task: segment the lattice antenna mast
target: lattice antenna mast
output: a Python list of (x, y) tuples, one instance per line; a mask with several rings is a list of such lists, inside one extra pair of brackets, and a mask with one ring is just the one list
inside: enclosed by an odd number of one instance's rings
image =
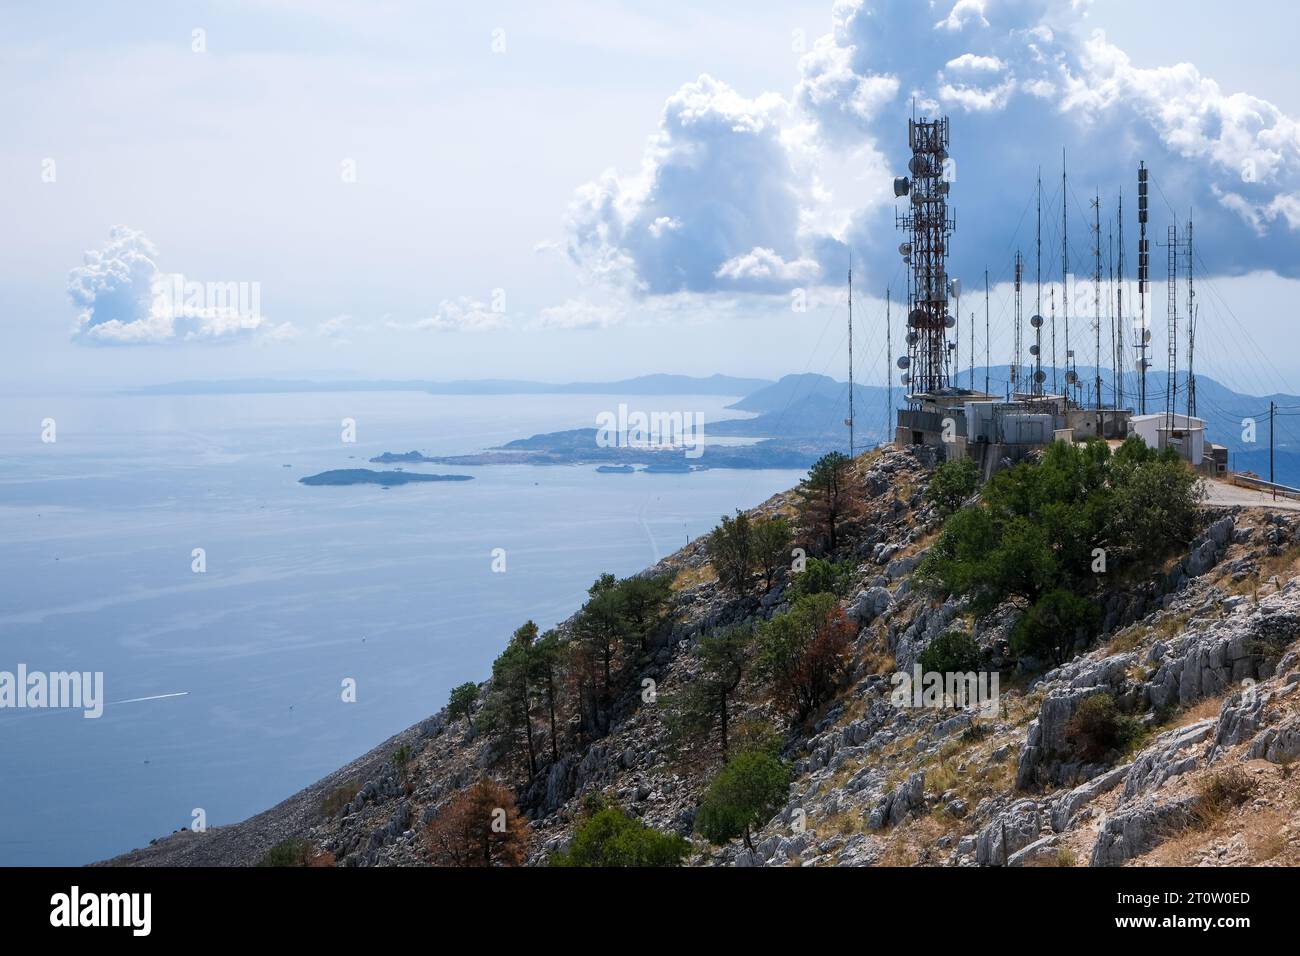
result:
[(1166, 426), (1171, 433), (1174, 426), (1174, 410), (1176, 399), (1178, 300), (1177, 278), (1179, 241), (1176, 224), (1168, 226), (1167, 309), (1168, 354), (1166, 391)]
[(949, 121), (946, 117), (930, 120), (909, 120), (909, 143), (912, 153), (908, 166), (912, 178), (902, 177), (895, 180), (895, 196), (910, 198), (909, 213), (897, 217), (897, 226), (910, 234), (910, 243), (903, 244), (910, 254), (912, 286), (908, 313), (909, 343), (915, 335), (910, 364), (909, 381), (913, 395), (940, 392), (949, 385), (947, 366), (948, 350), (947, 333), (956, 321), (948, 312), (948, 293), (947, 258), (949, 241), (955, 228), (955, 219), (950, 215), (947, 202), (950, 184), (946, 174), (949, 155)]
[(1194, 367), (1194, 356), (1197, 308), (1195, 303), (1193, 249), (1193, 221), (1189, 215), (1186, 236), (1187, 274), (1188, 339), (1187, 404), (1187, 414), (1189, 418), (1197, 415), (1196, 382)]
[(849, 438), (850, 458), (855, 457), (854, 412), (854, 378), (853, 345), (852, 283), (851, 249), (849, 253), (848, 282), (848, 416), (846, 423), (849, 429)]
[[(1062, 215), (1062, 314), (1064, 325), (1064, 340), (1066, 359), (1066, 387), (1065, 392), (1067, 396), (1074, 381), (1072, 377), (1073, 353), (1070, 340), (1069, 299), (1068, 279), (1069, 274), (1068, 239), (1068, 214), (1066, 164), (1066, 152), (1063, 147), (1062, 193), (1061, 197)], [(1053, 359), (1055, 367), (1055, 349)]]
[(1116, 307), (1117, 311), (1116, 328), (1116, 408), (1125, 407), (1125, 392), (1124, 385), (1125, 369), (1124, 312), (1123, 308), (1125, 251), (1122, 189), (1119, 196), (1117, 217), (1118, 221), (1118, 254), (1116, 262), (1117, 281), (1116, 286)]
[(1041, 396), (1045, 376), (1042, 370), (1042, 329), (1044, 322), (1042, 310), (1042, 181), (1040, 166), (1037, 178), (1036, 248), (1036, 299), (1035, 312), (1031, 319), (1031, 325), (1035, 331), (1035, 343), (1030, 350), (1035, 359), (1035, 366), (1031, 391), (1034, 396)]
[(1112, 390), (1115, 397), (1114, 407), (1118, 410), (1121, 406), (1118, 397), (1118, 378), (1120, 374), (1120, 356), (1117, 340), (1117, 323), (1114, 292), (1115, 284), (1115, 241), (1113, 221), (1108, 221), (1107, 280), (1107, 311), (1110, 327), (1110, 360), (1112, 371)]
[(1102, 265), (1100, 239), (1100, 197), (1096, 193), (1092, 203), (1094, 210), (1094, 222), (1093, 226), (1095, 267), (1094, 276), (1094, 321), (1095, 343), (1095, 406), (1097, 410), (1102, 409), (1102, 382), (1101, 319), (1101, 293)]
[(1135, 346), (1139, 354), (1138, 367), (1140, 378), (1140, 395), (1139, 414), (1147, 414), (1147, 391), (1146, 374), (1150, 364), (1147, 355), (1150, 333), (1147, 321), (1146, 294), (1149, 277), (1149, 242), (1147, 238), (1148, 208), (1148, 171), (1141, 161), (1138, 173), (1138, 211), (1139, 233), (1138, 258), (1138, 291), (1140, 307), (1140, 319)]

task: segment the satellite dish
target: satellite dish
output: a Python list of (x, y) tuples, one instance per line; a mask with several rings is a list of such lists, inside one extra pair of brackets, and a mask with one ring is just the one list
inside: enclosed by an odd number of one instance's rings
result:
[(909, 332), (907, 336), (907, 343), (910, 347), (916, 345), (919, 339), (917, 333), (913, 332)]
[(1036, 344), (1029, 346), (1029, 351), (1032, 356), (1038, 356), (1040, 352), (1040, 347)]
[(908, 167), (909, 171), (915, 176), (923, 174), (926, 170), (926, 164), (924, 159), (918, 155), (914, 155), (909, 162)]
[(1075, 384), (1077, 381), (1077, 373), (1072, 370), (1066, 372), (1065, 377), (1067, 383), (1071, 384)]
[(1045, 322), (1041, 315), (1034, 315), (1030, 320), (1032, 328), (1041, 328)]
[(912, 202), (914, 206), (920, 206), (924, 203), (924, 198), (921, 194), (913, 192), (912, 197)]
[(897, 367), (901, 370), (907, 370), (910, 366), (910, 356), (902, 356), (897, 359)]
[(912, 245), (908, 242), (903, 242), (899, 247), (899, 255), (906, 257), (910, 256), (912, 251)]
[(920, 309), (914, 309), (909, 315), (908, 324), (913, 327), (918, 327), (925, 323), (926, 317), (926, 313)]
[(1040, 370), (1039, 370), (1034, 373), (1034, 378), (1035, 382), (1041, 384), (1045, 381), (1046, 373)]
[(1150, 342), (1151, 338), (1151, 330), (1148, 328), (1142, 330), (1142, 338), (1144, 343)]
[(897, 199), (907, 195), (910, 191), (911, 183), (908, 177), (898, 177), (894, 179), (894, 192)]
[(950, 314), (946, 314), (944, 318), (944, 328), (951, 329), (956, 326), (956, 318)]
[(900, 381), (902, 385), (906, 386), (910, 386), (911, 382), (910, 375), (905, 373), (900, 377)]

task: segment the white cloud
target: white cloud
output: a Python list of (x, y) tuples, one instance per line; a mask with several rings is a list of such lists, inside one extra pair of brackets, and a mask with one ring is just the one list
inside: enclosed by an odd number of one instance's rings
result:
[(784, 288), (797, 283), (814, 281), (821, 274), (821, 268), (817, 262), (806, 258), (788, 262), (772, 249), (757, 247), (745, 254), (728, 260), (717, 269), (716, 277), (740, 284), (748, 284), (751, 280), (757, 284), (769, 284)]
[(790, 104), (774, 92), (748, 98), (706, 74), (683, 86), (666, 101), (658, 132), (650, 139), (638, 174), (625, 177), (611, 170), (579, 189), (567, 217), (570, 256), (588, 278), (638, 294), (757, 289), (771, 290), (789, 281), (790, 270), (751, 269), (736, 261), (762, 248), (784, 263), (805, 262), (821, 240), (802, 229), (820, 200), (808, 142), (790, 121)]
[(506, 328), (508, 324), (504, 312), (494, 310), (488, 305), (478, 300), (464, 296), (451, 300), (442, 300), (432, 316), (417, 321), (410, 327), (421, 330), (475, 332), (495, 331)]
[(971, 53), (966, 53), (947, 62), (946, 69), (960, 71), (993, 72), (1001, 72), (1006, 66), (1001, 59), (995, 56), (982, 56)]
[(935, 25), (936, 29), (942, 29), (952, 32), (960, 31), (972, 24), (986, 28), (990, 26), (989, 21), (985, 18), (986, 8), (985, 0), (957, 0), (946, 18)]
[(157, 266), (158, 250), (142, 232), (123, 225), (113, 226), (104, 248), (85, 252), (83, 264), (71, 271), (67, 290), (77, 310), (73, 340), (87, 345), (152, 345), (188, 342), (218, 342), (257, 338), (270, 341), (284, 341), (293, 336), (292, 325), (265, 323), (260, 311), (261, 287), (257, 281), (196, 282), (179, 273), (164, 273)]
[(542, 309), (535, 323), (535, 327), (546, 329), (606, 328), (622, 320), (625, 314), (622, 305), (607, 303), (596, 303), (580, 298), (572, 298), (557, 306)]

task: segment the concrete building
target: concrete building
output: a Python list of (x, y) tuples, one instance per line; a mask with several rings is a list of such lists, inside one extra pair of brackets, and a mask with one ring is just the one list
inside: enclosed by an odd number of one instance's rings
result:
[(1144, 415), (1133, 416), (1130, 421), (1130, 433), (1138, 436), (1151, 448), (1163, 449), (1171, 446), (1194, 467), (1200, 467), (1205, 455), (1205, 420), (1180, 414), (1155, 413)]

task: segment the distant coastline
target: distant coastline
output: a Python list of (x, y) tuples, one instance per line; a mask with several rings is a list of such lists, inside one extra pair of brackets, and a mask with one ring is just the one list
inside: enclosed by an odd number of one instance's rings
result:
[(461, 475), (425, 474), (400, 471), (379, 471), (368, 469), (336, 469), (297, 479), (301, 484), (312, 486), (339, 486), (361, 484), (377, 484), (385, 486), (400, 485), (410, 483), (464, 481), (472, 480), (473, 476)]

